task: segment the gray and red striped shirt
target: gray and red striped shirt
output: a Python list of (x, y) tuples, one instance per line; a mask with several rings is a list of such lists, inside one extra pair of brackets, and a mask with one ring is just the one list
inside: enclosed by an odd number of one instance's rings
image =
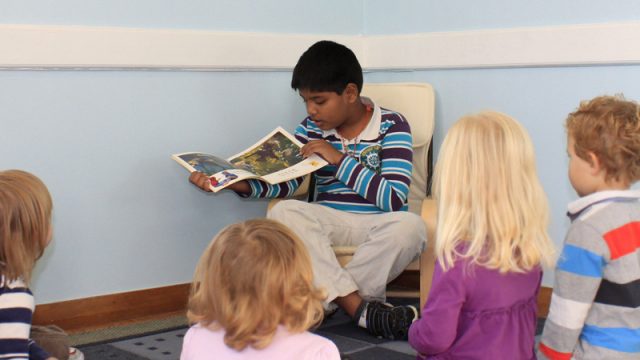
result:
[(640, 359), (640, 191), (627, 190), (623, 191), (602, 191), (584, 197), (570, 204), (568, 213), (573, 222), (566, 237), (562, 253), (558, 261), (555, 274), (555, 281), (549, 315), (546, 321), (539, 350), (539, 357), (557, 360), (582, 359)]

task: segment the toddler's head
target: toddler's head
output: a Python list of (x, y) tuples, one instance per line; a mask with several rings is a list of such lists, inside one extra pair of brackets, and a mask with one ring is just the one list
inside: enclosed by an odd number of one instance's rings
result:
[(239, 350), (249, 346), (259, 349), (269, 345), (279, 325), (284, 325), (290, 332), (302, 332), (319, 323), (323, 316), (323, 293), (312, 285), (313, 276), (310, 259), (306, 249), (299, 238), (285, 226), (278, 222), (266, 219), (254, 219), (228, 226), (219, 233), (205, 251), (197, 266), (188, 307), (189, 320), (214, 329), (224, 328), (225, 342), (229, 347)]
[(436, 246), (436, 251), (445, 269), (452, 265), (457, 256), (469, 257), (475, 263), (504, 272), (511, 271), (519, 272), (528, 270), (544, 261), (550, 264), (553, 253), (553, 246), (547, 234), (548, 208), (546, 197), (537, 175), (533, 145), (525, 129), (515, 120), (507, 115), (492, 110), (462, 117), (449, 130), (440, 150), (434, 177), (434, 193), (439, 207)]
[[(566, 121), (566, 127), (569, 140), (569, 154), (573, 153), (583, 161), (593, 166), (596, 161), (599, 167), (604, 171), (604, 179), (606, 183), (618, 182), (627, 187), (640, 179), (640, 108), (637, 103), (628, 100), (621, 96), (600, 96), (588, 101), (582, 102), (577, 110), (569, 115)], [(587, 188), (583, 191), (579, 188), (583, 185), (579, 181), (585, 174), (579, 174), (577, 168), (578, 161), (570, 161), (570, 178), (574, 187), (585, 195), (591, 192)]]
[(39, 178), (27, 172), (19, 170), (0, 171), (0, 272), (5, 283), (20, 279), (28, 283), (36, 261), (42, 254), (51, 237), (51, 224), (52, 200), (47, 188)]

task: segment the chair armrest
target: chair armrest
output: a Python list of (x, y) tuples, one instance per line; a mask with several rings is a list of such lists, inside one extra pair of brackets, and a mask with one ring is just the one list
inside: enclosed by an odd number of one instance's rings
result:
[(427, 301), (432, 282), (433, 274), (436, 262), (435, 249), (435, 242), (437, 219), (437, 205), (435, 200), (431, 198), (427, 198), (423, 200), (421, 212), (421, 216), (424, 220), (427, 231), (427, 245), (420, 257), (420, 309), (422, 309)]
[(428, 243), (434, 245), (435, 236), (435, 232), (437, 224), (437, 208), (436, 201), (432, 198), (425, 198), (422, 203), (421, 214), (422, 219), (424, 220), (427, 228), (427, 233)]

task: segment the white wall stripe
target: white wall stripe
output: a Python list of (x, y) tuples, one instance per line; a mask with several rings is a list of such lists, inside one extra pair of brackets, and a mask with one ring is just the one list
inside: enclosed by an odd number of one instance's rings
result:
[(640, 22), (612, 23), (448, 32), (379, 36), (352, 36), (224, 32), (189, 30), (67, 26), (17, 25), (0, 25), (0, 69), (76, 69), (80, 70), (103, 69), (233, 71), (290, 70), (302, 52), (316, 40), (330, 39), (343, 43), (355, 51), (366, 70), (498, 67), (592, 65), (597, 64), (640, 64)]
[[(397, 36), (378, 36), (367, 39), (365, 46), (368, 69), (384, 69), (465, 68), (494, 67), (557, 66), (603, 64), (632, 64), (640, 62), (640, 21), (631, 23), (616, 23), (506, 29), (432, 33)], [(389, 52), (395, 56), (389, 57)]]
[(294, 66), (301, 53), (318, 39), (329, 38), (344, 44), (361, 53), (361, 41), (358, 37), (338, 36), (199, 31), (195, 30), (178, 30), (66, 26), (0, 25), (0, 68), (25, 69), (152, 69), (157, 70), (168, 69), (221, 71), (230, 70), (289, 70)]

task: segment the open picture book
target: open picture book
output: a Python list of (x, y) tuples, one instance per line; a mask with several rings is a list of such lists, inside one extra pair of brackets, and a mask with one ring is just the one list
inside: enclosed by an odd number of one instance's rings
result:
[(210, 187), (213, 192), (217, 192), (236, 182), (247, 179), (259, 179), (271, 184), (275, 184), (291, 180), (303, 176), (323, 167), (328, 163), (319, 156), (315, 154), (305, 159), (299, 154), (302, 144), (295, 137), (279, 126), (266, 136), (247, 149), (225, 160), (213, 155), (201, 152), (189, 152), (174, 154), (171, 157), (190, 172), (199, 171), (210, 177)]

